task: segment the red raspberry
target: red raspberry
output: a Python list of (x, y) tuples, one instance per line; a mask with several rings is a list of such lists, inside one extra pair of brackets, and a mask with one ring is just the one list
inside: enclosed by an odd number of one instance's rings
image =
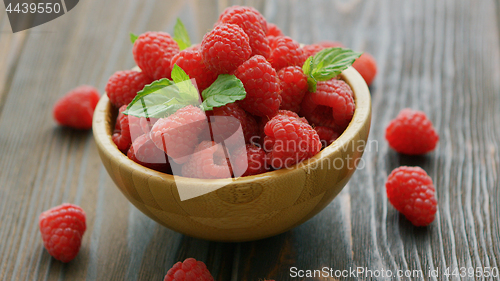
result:
[(348, 84), (341, 80), (332, 79), (327, 81), (319, 81), (317, 84), (317, 89), (315, 93), (309, 93), (305, 96), (301, 105), (301, 115), (305, 117), (313, 124), (317, 126), (324, 126), (332, 128), (345, 129), (351, 120), (354, 113), (355, 107), (352, 90)]
[(392, 205), (407, 218), (410, 222), (416, 226), (428, 226), (434, 219), (437, 208), (437, 201), (435, 195), (435, 188), (431, 179), (424, 170), (419, 167), (410, 167), (402, 166), (392, 171), (386, 183), (386, 189), (388, 198)]
[(185, 49), (173, 57), (171, 63), (172, 70), (175, 64), (176, 64), (181, 68), (188, 74), (191, 79), (195, 79), (198, 89), (201, 92), (208, 87), (217, 79), (217, 75), (208, 69), (203, 62), (201, 54), (199, 50)]
[(277, 74), (280, 80), (280, 83), (282, 102), (280, 106), (281, 109), (288, 110), (296, 112), (300, 112), (300, 104), (303, 98), (307, 91), (308, 87), (307, 80), (307, 76), (303, 72), (302, 68), (297, 66), (291, 66), (283, 68)]
[(61, 125), (84, 130), (92, 128), (92, 121), (94, 110), (98, 102), (100, 97), (97, 89), (91, 86), (84, 85), (73, 89), (55, 103), (53, 110), (53, 116), (57, 123)]
[(202, 141), (196, 148), (194, 152), (189, 159), (189, 161), (182, 166), (182, 176), (186, 177), (208, 179), (212, 179), (231, 178), (231, 168), (224, 151), (224, 147), (220, 144), (210, 141)]
[(254, 56), (237, 68), (234, 75), (241, 80), (247, 93), (246, 98), (238, 102), (241, 107), (252, 114), (260, 116), (271, 116), (275, 115), (279, 108), (281, 101), (279, 80), (276, 72), (268, 61), (263, 56)]
[(84, 211), (78, 206), (66, 203), (50, 209), (42, 213), (39, 217), (39, 225), (44, 245), (50, 255), (56, 259), (66, 263), (74, 259), (78, 253), (81, 245), (82, 237), (86, 229), (86, 216)]
[(303, 47), (302, 48), (307, 55), (307, 57), (313, 56), (320, 51), (326, 48), (331, 48), (344, 47), (341, 43), (337, 42), (328, 41), (324, 41), (316, 44), (307, 45)]
[(315, 127), (316, 132), (317, 132), (323, 146), (324, 147), (328, 146), (329, 145), (335, 141), (340, 135), (339, 133), (332, 129), (327, 127), (321, 126), (317, 126), (319, 127)]
[(247, 34), (238, 26), (233, 24), (219, 24), (210, 32), (205, 35), (201, 44), (201, 53), (203, 61), (208, 68), (215, 73), (220, 74), (232, 72), (241, 64), (249, 58), (252, 52)]
[(110, 102), (118, 108), (131, 102), (138, 92), (142, 90), (146, 85), (151, 83), (154, 81), (146, 75), (144, 73), (132, 70), (126, 71), (119, 71), (113, 74), (109, 79), (105, 88), (105, 90), (110, 101)]
[(158, 149), (154, 143), (147, 134), (145, 134), (135, 139), (135, 140), (128, 151), (127, 155), (129, 159), (145, 167), (158, 171), (166, 173), (171, 173), (171, 170), (167, 155), (162, 150)]
[(247, 7), (234, 6), (226, 9), (219, 17), (219, 23), (234, 24), (238, 25), (248, 35), (250, 47), (252, 48), (252, 55), (261, 55), (266, 58), (270, 56), (271, 50), (268, 40), (266, 36), (267, 23), (260, 13), (255, 10), (255, 9)]
[(265, 136), (264, 129), (266, 124), (274, 117), (278, 115), (280, 115), (297, 118), (298, 119), (303, 122), (307, 124), (309, 124), (309, 123), (306, 118), (301, 117), (296, 113), (291, 111), (285, 110), (279, 110), (275, 115), (268, 117), (261, 117), (258, 123), (258, 133), (255, 137), (251, 139), (253, 143), (262, 144), (264, 140)]
[(267, 36), (273, 36), (277, 37), (280, 36), (284, 36), (284, 35), (278, 26), (272, 23), (269, 23), (268, 21), (267, 26), (268, 29)]
[(178, 262), (168, 271), (166, 277), (165, 275), (164, 281), (213, 281), (214, 279), (203, 262), (197, 261), (193, 258), (189, 258), (182, 262)]
[(289, 37), (285, 36), (276, 37), (271, 46), (272, 52), (268, 60), (271, 64), (276, 70), (289, 66), (298, 66), (302, 67), (307, 57), (306, 53), (304, 51), (300, 46), (301, 45)]
[(162, 32), (146, 32), (138, 37), (133, 46), (133, 54), (135, 62), (144, 73), (155, 80), (163, 78), (171, 79), (171, 72), (170, 63), (173, 56), (179, 52), (179, 48), (177, 44), (168, 33)]
[(264, 129), (266, 136), (264, 142), (264, 147), (267, 152), (267, 163), (276, 168), (289, 167), (306, 159), (310, 158), (319, 152), (321, 148), (321, 143), (318, 135), (314, 129), (308, 124), (297, 118), (282, 114), (278, 114), (267, 123)]
[(344, 45), (342, 43), (334, 41), (324, 41), (317, 43), (317, 44), (324, 47), (325, 48), (336, 48), (341, 47), (339, 48), (344, 48)]
[(160, 118), (153, 126), (150, 133), (150, 137), (157, 147), (165, 152), (177, 163), (184, 163), (189, 159), (189, 155), (194, 151), (195, 147), (198, 143), (198, 137), (202, 131), (207, 125), (206, 116), (200, 108), (188, 105), (175, 113), (165, 118)]
[[(114, 142), (119, 150), (126, 154), (129, 148), (132, 143), (132, 140), (130, 131), (129, 120), (128, 116), (123, 114), (123, 111), (125, 111), (127, 107), (127, 105), (122, 105), (124, 106), (120, 107), (118, 116), (116, 122), (120, 124), (119, 127), (119, 131), (115, 131), (112, 137), (113, 142)], [(115, 128), (116, 130), (116, 125)]]
[(401, 111), (396, 118), (392, 120), (386, 129), (386, 138), (392, 148), (400, 153), (411, 155), (417, 155), (424, 154), (433, 150), (438, 143), (439, 137), (431, 122), (427, 117), (423, 111), (416, 111), (406, 108)]
[(268, 170), (268, 166), (266, 164), (266, 154), (264, 150), (260, 147), (251, 144), (247, 144), (247, 145), (236, 150), (235, 155), (238, 157), (234, 157), (237, 162), (232, 164), (237, 167), (247, 167), (245, 172), (242, 176), (247, 176), (260, 174), (265, 172)]
[(357, 70), (364, 79), (368, 86), (370, 86), (375, 77), (377, 73), (377, 67), (375, 59), (369, 54), (367, 53), (363, 53), (353, 64), (352, 66)]
[[(256, 121), (254, 117), (245, 111), (240, 107), (234, 103), (231, 103), (224, 106), (218, 108), (214, 108), (213, 113), (214, 116), (219, 116), (211, 125), (214, 137), (218, 138), (223, 137), (219, 140), (214, 141), (219, 142), (225, 140), (233, 134), (238, 128), (240, 124), (244, 135), (244, 142), (249, 143), (251, 138), (258, 133), (258, 126)], [(229, 118), (223, 118), (222, 116), (233, 117), (237, 119)]]

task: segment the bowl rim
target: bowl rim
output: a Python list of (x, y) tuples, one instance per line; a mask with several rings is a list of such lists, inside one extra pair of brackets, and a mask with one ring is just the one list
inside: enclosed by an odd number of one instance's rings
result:
[[(267, 172), (257, 175), (234, 178), (232, 182), (247, 183), (282, 175), (298, 169), (306, 169), (312, 165), (317, 165), (319, 161), (326, 158), (330, 155), (337, 154), (348, 145), (370, 120), (371, 116), (371, 98), (368, 86), (360, 74), (351, 66), (340, 74), (341, 79), (348, 83), (353, 90), (356, 107), (352, 120), (342, 134), (331, 144), (323, 149), (313, 157), (296, 164), (291, 167)], [(168, 181), (189, 181), (190, 184), (196, 183), (205, 184), (213, 182), (214, 183), (228, 179), (201, 179), (176, 176), (164, 173), (147, 168), (131, 160), (123, 153), (118, 149), (112, 140), (112, 129), (107, 129), (114, 120), (108, 120), (109, 110), (116, 108), (110, 103), (106, 93), (104, 93), (100, 99), (93, 115), (93, 133), (96, 144), (101, 147), (100, 152), (108, 155), (107, 157), (116, 159), (129, 167), (135, 171), (148, 176), (156, 176)]]

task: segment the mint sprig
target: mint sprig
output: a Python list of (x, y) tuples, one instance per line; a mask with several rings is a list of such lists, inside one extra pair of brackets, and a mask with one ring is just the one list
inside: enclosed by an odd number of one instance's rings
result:
[(203, 110), (212, 110), (216, 107), (220, 107), (233, 102), (244, 99), (246, 96), (246, 92), (244, 88), (243, 84), (236, 76), (227, 74), (221, 74), (213, 84), (202, 92), (202, 96), (204, 100), (202, 106)]
[(219, 107), (245, 98), (246, 94), (243, 84), (240, 80), (233, 75), (224, 74), (219, 76), (217, 80), (208, 88), (203, 91), (202, 95), (205, 101), (201, 103), (198, 91), (187, 74), (177, 65), (175, 64), (171, 74), (172, 80), (164, 78), (145, 86), (135, 97), (124, 112), (125, 115), (130, 115), (138, 117), (150, 117), (159, 118), (166, 117), (174, 113), (179, 109), (189, 105), (199, 106), (204, 110), (211, 110), (215, 107)]
[(198, 91), (192, 82), (189, 77), (182, 68), (175, 64), (173, 68), (171, 73), (172, 79), (180, 91), (181, 95), (186, 102), (191, 103), (199, 100), (199, 93)]
[(143, 90), (137, 93), (136, 97), (129, 104), (123, 114), (141, 117), (152, 117), (159, 118), (174, 113), (178, 108), (176, 107), (178, 94), (177, 95), (178, 90), (174, 83), (168, 79), (164, 78), (145, 86)]
[(360, 57), (362, 53), (356, 52), (349, 49), (339, 48), (327, 48), (322, 50), (315, 55), (308, 58), (303, 66), (303, 71), (306, 75), (308, 79), (309, 92), (316, 92), (316, 85), (318, 81), (326, 81), (335, 77), (354, 63), (355, 60)]
[(173, 39), (177, 42), (178, 45), (180, 50), (183, 50), (191, 46), (191, 42), (187, 30), (181, 20), (178, 18), (175, 26), (174, 27), (174, 35)]
[(130, 39), (132, 43), (133, 44), (134, 44), (136, 40), (137, 40), (139, 36), (134, 34), (135, 33), (130, 33)]

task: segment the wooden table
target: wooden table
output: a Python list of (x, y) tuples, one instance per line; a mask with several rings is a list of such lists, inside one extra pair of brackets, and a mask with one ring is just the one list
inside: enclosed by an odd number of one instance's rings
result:
[[(491, 0), (408, 0), (218, 1), (196, 0), (187, 1), (85, 0), (65, 16), (27, 31), (12, 34), (5, 12), (0, 12), (0, 280), (162, 280), (167, 271), (175, 262), (191, 257), (204, 261), (217, 280), (305, 280), (290, 277), (290, 268), (320, 270), (324, 267), (345, 270), (361, 267), (374, 270), (423, 270), (425, 276), (411, 280), (435, 280), (428, 275), (428, 269), (437, 270), (440, 280), (460, 278), (445, 275), (447, 267), (479, 268), (500, 266), (500, 182), (500, 2)], [(193, 39), (198, 42), (211, 27), (224, 7), (233, 4), (253, 5), (288, 35), (303, 43), (337, 39), (353, 49), (372, 53), (378, 62), (379, 74), (371, 88), (373, 100), (373, 119), (370, 137), (378, 145), (368, 147), (363, 159), (365, 166), (357, 171), (342, 193), (323, 211), (305, 224), (279, 236), (255, 242), (227, 244), (197, 240), (166, 229), (146, 217), (128, 202), (111, 181), (100, 161), (91, 132), (81, 132), (55, 126), (51, 111), (53, 103), (68, 90), (80, 84), (91, 84), (103, 90), (108, 77), (116, 71), (134, 67), (128, 32), (141, 33), (148, 30), (172, 31), (177, 16), (184, 21)], [(389, 171), (401, 165), (419, 165), (429, 173), (436, 185), (439, 208), (436, 220), (427, 228), (415, 228), (388, 203), (384, 186)], [(87, 229), (79, 256), (68, 265), (52, 260), (43, 247), (37, 224), (40, 212), (63, 202), (80, 204), (87, 213)], [(384, 127), (404, 107), (425, 110), (441, 135), (436, 151), (424, 157), (405, 157), (391, 150), (384, 139)], [(325, 277), (306, 280), (333, 280)]]

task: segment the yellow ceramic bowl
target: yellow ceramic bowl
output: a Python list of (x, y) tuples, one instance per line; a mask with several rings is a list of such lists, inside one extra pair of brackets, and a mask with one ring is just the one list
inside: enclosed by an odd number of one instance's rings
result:
[[(135, 163), (117, 149), (111, 138), (117, 111), (110, 103), (106, 94), (102, 97), (94, 113), (93, 127), (94, 137), (103, 163), (112, 179), (128, 200), (144, 213), (157, 222), (169, 228), (189, 236), (216, 241), (245, 241), (261, 239), (282, 233), (308, 220), (327, 206), (346, 184), (354, 172), (357, 161), (361, 157), (369, 134), (371, 115), (371, 102), (369, 90), (363, 79), (355, 69), (350, 67), (340, 75), (352, 87), (355, 96), (356, 110), (350, 125), (337, 140), (314, 157), (299, 164), (292, 168), (274, 171), (254, 176), (242, 177), (223, 187), (212, 192), (181, 202), (173, 176), (152, 170)], [(205, 188), (210, 189), (219, 184), (218, 180), (207, 180), (176, 177), (176, 181), (197, 190)]]

